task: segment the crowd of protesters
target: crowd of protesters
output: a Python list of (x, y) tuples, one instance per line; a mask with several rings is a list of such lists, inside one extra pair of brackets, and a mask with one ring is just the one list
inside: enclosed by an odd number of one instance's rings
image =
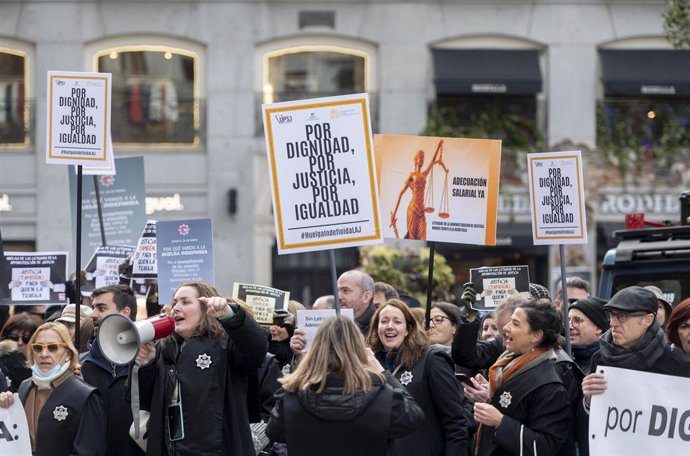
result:
[[(577, 278), (566, 279), (571, 354), (564, 350), (561, 286), (555, 298), (542, 285), (531, 283), (528, 293), (513, 294), (490, 313), (473, 310), (477, 290), (467, 283), (456, 302), (432, 302), (428, 323), (415, 298), (356, 269), (339, 276), (337, 300), (342, 308), (352, 309), (355, 319), (339, 316), (324, 320), (306, 352), (306, 332), (296, 324), (296, 313), (306, 307), (292, 300), (286, 309), (276, 309), (271, 326), (261, 326), (254, 320), (252, 309), (239, 299), (227, 298), (205, 282), (185, 282), (176, 289), (172, 304), (147, 306), (147, 316), (166, 311), (175, 321), (172, 335), (141, 346), (131, 365), (115, 365), (102, 354), (97, 335), (103, 318), (116, 313), (137, 320), (137, 299), (126, 283), (95, 289), (81, 307), (71, 304), (62, 308), (16, 307), (0, 329), (0, 407), (12, 406), (18, 396), (26, 415), (34, 455), (277, 455), (384, 455), (413, 456), (588, 455), (588, 432), (591, 398), (607, 391), (606, 377), (594, 368), (608, 366), (690, 378), (690, 297), (672, 306), (657, 286), (623, 288), (607, 301), (590, 295), (587, 282)], [(309, 309), (334, 309), (336, 296), (320, 296)], [(76, 311), (80, 321), (79, 340), (75, 340)]]

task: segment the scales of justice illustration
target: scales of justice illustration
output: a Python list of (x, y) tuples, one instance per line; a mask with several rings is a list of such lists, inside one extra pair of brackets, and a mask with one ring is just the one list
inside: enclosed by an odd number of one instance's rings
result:
[(434, 171), (437, 166), (444, 171), (444, 179), (438, 211), (438, 217), (445, 220), (450, 216), (448, 199), (449, 195), (448, 182), (449, 169), (443, 160), (443, 148), (444, 140), (441, 139), (429, 164), (423, 169), (425, 152), (421, 148), (414, 154), (414, 169), (406, 179), (403, 187), (398, 196), (394, 209), (391, 213), (390, 227), (394, 230), (395, 238), (399, 238), (397, 223), (397, 212), (403, 196), (409, 188), (412, 196), (406, 212), (407, 219), (406, 224), (407, 232), (403, 238), (407, 239), (426, 240), (426, 214), (434, 213), (436, 209), (434, 201)]

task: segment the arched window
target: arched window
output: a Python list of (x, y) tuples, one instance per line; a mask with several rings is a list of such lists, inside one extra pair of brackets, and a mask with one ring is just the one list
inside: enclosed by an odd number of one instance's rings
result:
[(27, 54), (21, 51), (0, 47), (0, 145), (23, 145), (28, 143), (29, 137), (29, 108), (27, 100)]
[(264, 102), (268, 103), (365, 92), (369, 90), (368, 71), (369, 62), (368, 54), (356, 50), (333, 46), (300, 46), (265, 53)]
[(199, 65), (197, 53), (188, 50), (159, 45), (137, 45), (133, 46), (123, 46), (100, 50), (94, 56), (96, 71), (101, 72), (112, 73), (112, 138), (114, 143), (135, 143), (155, 145), (198, 145), (200, 141), (200, 122), (201, 109), (199, 97)]

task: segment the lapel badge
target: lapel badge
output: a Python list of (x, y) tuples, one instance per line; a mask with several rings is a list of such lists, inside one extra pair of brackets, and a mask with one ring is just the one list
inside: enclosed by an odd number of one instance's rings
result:
[(196, 360), (196, 364), (199, 369), (203, 370), (209, 368), (212, 363), (211, 357), (208, 355), (204, 353), (199, 355)]
[(505, 408), (509, 407), (511, 403), (512, 399), (512, 395), (508, 391), (504, 391), (501, 395), (499, 399), (499, 402), (502, 407)]
[(399, 380), (401, 384), (405, 386), (412, 382), (413, 378), (413, 374), (409, 371), (404, 371), (401, 375), (400, 380)]
[(55, 420), (60, 421), (64, 421), (67, 417), (68, 416), (68, 412), (67, 408), (62, 405), (58, 405), (53, 411), (53, 415)]

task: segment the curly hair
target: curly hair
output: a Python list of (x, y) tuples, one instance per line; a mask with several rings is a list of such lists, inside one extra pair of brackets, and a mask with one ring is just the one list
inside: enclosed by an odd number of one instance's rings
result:
[(541, 331), (543, 335), (538, 347), (547, 348), (553, 348), (558, 345), (559, 337), (563, 329), (562, 321), (559, 313), (551, 304), (538, 300), (532, 300), (528, 302), (521, 304), (516, 307), (525, 310), (528, 323), (531, 331)]

